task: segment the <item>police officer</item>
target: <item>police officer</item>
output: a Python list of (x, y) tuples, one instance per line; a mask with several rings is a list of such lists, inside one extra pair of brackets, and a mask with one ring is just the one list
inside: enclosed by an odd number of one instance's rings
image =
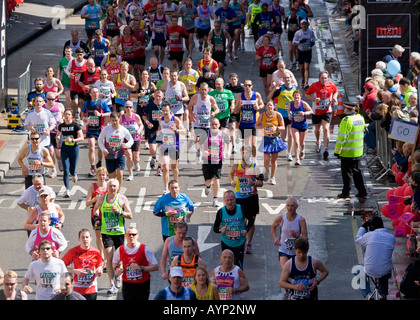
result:
[(355, 104), (344, 104), (344, 116), (339, 125), (339, 130), (333, 154), (341, 159), (341, 168), (343, 183), (342, 193), (337, 196), (340, 198), (349, 198), (351, 187), (351, 175), (353, 176), (354, 184), (358, 191), (356, 197), (361, 198), (365, 198), (367, 194), (363, 179), (362, 173), (359, 167), (359, 161), (363, 154), (364, 149), (363, 144), (365, 122), (363, 117), (355, 111)]

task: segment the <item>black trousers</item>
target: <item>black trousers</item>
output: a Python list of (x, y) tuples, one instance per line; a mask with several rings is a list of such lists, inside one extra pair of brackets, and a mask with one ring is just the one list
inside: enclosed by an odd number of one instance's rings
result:
[(352, 176), (356, 188), (360, 194), (366, 194), (366, 189), (364, 183), (362, 172), (359, 168), (359, 160), (350, 158), (341, 158), (341, 171), (343, 182), (343, 186), (342, 193), (346, 195), (350, 195), (351, 185), (351, 180)]

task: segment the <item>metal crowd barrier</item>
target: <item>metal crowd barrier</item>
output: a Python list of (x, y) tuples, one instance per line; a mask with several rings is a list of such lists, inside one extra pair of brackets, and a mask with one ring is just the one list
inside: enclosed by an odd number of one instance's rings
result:
[(393, 157), (391, 152), (393, 145), (392, 139), (388, 138), (388, 133), (385, 129), (381, 127), (381, 121), (375, 121), (376, 137), (376, 156), (369, 161), (373, 164), (374, 160), (380, 161), (379, 162), (382, 168), (380, 170), (373, 179), (379, 180), (392, 170), (393, 161)]
[(27, 107), (27, 98), (32, 89), (32, 76), (31, 72), (32, 62), (31, 60), (28, 64), (26, 71), (19, 76), (18, 81), (18, 96), (17, 100), (19, 112), (20, 116), (21, 115), (26, 111)]

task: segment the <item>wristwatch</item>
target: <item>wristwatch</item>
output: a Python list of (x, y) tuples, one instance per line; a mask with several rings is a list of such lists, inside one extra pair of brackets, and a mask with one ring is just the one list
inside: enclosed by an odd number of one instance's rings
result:
[(140, 266), (142, 272), (143, 270), (144, 272), (145, 267), (144, 266)]

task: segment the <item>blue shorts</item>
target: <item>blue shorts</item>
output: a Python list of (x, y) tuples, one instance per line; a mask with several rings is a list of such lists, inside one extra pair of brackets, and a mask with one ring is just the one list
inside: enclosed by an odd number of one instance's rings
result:
[(284, 256), (288, 258), (289, 259), (293, 258), (294, 257), (296, 256), (294, 255), (289, 255), (283, 252), (280, 252), (279, 250), (279, 256), (278, 254), (280, 260), (280, 257)]
[(106, 168), (109, 174), (114, 172), (118, 169), (124, 170), (125, 166), (125, 156), (120, 157), (122, 158), (112, 159), (106, 159)]

